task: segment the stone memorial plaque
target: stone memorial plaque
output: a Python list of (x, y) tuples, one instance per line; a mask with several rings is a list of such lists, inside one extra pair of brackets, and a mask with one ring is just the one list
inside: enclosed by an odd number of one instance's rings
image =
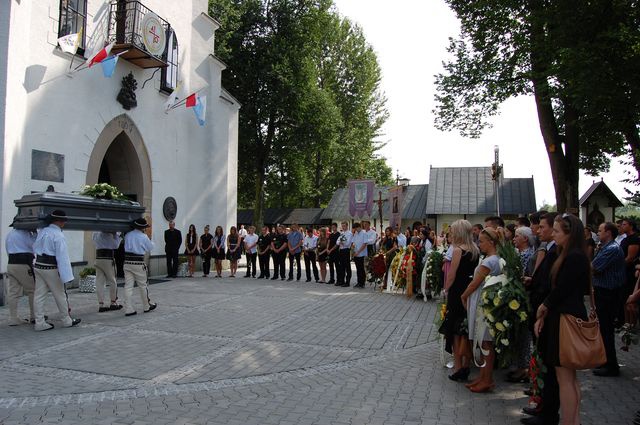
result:
[(170, 221), (174, 220), (177, 214), (177, 203), (174, 197), (167, 197), (164, 202), (163, 205), (163, 214), (166, 220)]
[(34, 180), (40, 180), (58, 182), (64, 182), (64, 155), (48, 152), (36, 150), (32, 150), (31, 177)]

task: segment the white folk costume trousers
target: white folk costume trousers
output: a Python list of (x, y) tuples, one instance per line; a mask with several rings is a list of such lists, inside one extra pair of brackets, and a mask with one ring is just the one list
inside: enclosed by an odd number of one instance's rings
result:
[(34, 320), (34, 302), (35, 280), (30, 266), (26, 264), (8, 264), (7, 269), (7, 295), (10, 315), (10, 319), (14, 322), (20, 321), (17, 314), (17, 306), (19, 298), (23, 295), (29, 296), (30, 318)]
[(46, 265), (36, 263), (34, 267), (35, 277), (35, 296), (34, 303), (36, 328), (45, 324), (44, 313), (44, 305), (46, 301), (47, 293), (51, 291), (61, 316), (63, 326), (68, 327), (72, 326), (72, 320), (69, 314), (70, 307), (69, 306), (65, 285), (61, 280), (56, 266)]
[(146, 264), (143, 262), (125, 261), (124, 266), (125, 283), (124, 292), (124, 306), (126, 314), (136, 312), (132, 302), (133, 290), (134, 284), (137, 283), (140, 292), (141, 300), (145, 311), (149, 310), (148, 286), (147, 269)]
[(96, 276), (96, 292), (99, 304), (104, 304), (104, 295), (105, 285), (109, 285), (110, 301), (115, 302), (117, 298), (117, 292), (116, 271), (114, 259), (106, 258), (99, 258), (95, 260)]

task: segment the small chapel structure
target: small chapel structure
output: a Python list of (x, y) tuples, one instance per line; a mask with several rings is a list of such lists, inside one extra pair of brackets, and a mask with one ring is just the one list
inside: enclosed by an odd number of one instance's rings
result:
[(615, 209), (623, 206), (623, 204), (606, 184), (603, 180), (593, 183), (589, 189), (583, 194), (579, 201), (580, 211), (580, 218), (586, 225), (590, 225), (596, 232), (599, 225), (604, 222), (615, 222)]

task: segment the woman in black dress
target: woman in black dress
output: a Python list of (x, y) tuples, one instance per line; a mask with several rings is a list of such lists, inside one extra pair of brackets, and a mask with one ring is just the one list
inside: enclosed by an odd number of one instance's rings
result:
[(318, 251), (318, 258), (320, 273), (320, 283), (326, 283), (326, 275), (327, 273), (326, 266), (328, 258), (328, 245), (329, 241), (328, 234), (328, 229), (325, 227), (321, 227), (319, 231), (318, 243), (317, 247)]
[(551, 270), (551, 285), (552, 289), (542, 305), (538, 308), (534, 330), (539, 339), (539, 348), (547, 365), (555, 368), (559, 388), (562, 425), (579, 425), (580, 421), (579, 409), (581, 397), (580, 389), (575, 370), (561, 366), (559, 359), (559, 326), (561, 314), (569, 314), (584, 320), (588, 319), (587, 313), (584, 302), (584, 295), (589, 293), (591, 289), (591, 264), (585, 252), (584, 228), (582, 223), (577, 217), (570, 215), (556, 217), (553, 228), (553, 237), (559, 249), (560, 253)]
[(229, 236), (228, 234), (227, 241), (228, 250), (227, 253), (227, 258), (230, 262), (230, 277), (234, 278), (237, 271), (238, 261), (241, 257), (240, 237), (237, 230), (235, 226), (231, 226)]
[(396, 255), (398, 246), (397, 243), (397, 238), (392, 228), (388, 226), (385, 230), (385, 234), (382, 241), (381, 245), (385, 255), (386, 266), (387, 270), (383, 279), (383, 291), (387, 286), (387, 279), (390, 272), (391, 263)]
[(222, 226), (217, 226), (214, 233), (212, 253), (215, 260), (216, 278), (221, 278), (222, 268), (222, 262), (225, 258), (225, 238), (223, 232)]
[(466, 220), (457, 220), (451, 226), (450, 231), (453, 249), (452, 259), (444, 286), (447, 296), (447, 308), (444, 320), (440, 330), (445, 336), (447, 343), (447, 347), (453, 354), (455, 372), (449, 378), (455, 381), (463, 381), (467, 379), (470, 373), (471, 352), (468, 337), (468, 331), (464, 323), (467, 318), (467, 311), (461, 300), (462, 295), (473, 278), (475, 268), (478, 262), (479, 251), (473, 240), (471, 223)]
[(188, 268), (189, 272), (188, 277), (192, 278), (195, 270), (195, 260), (198, 253), (198, 237), (196, 231), (195, 224), (190, 224), (188, 232), (185, 238), (185, 254), (188, 260)]
[(210, 269), (211, 258), (212, 254), (212, 242), (213, 236), (209, 232), (209, 225), (204, 226), (204, 234), (200, 238), (199, 247), (203, 262), (203, 277), (208, 277)]

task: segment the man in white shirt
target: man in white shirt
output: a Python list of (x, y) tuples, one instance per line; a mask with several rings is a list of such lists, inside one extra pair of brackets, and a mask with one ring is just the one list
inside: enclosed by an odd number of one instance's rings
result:
[[(373, 257), (377, 251), (376, 246), (378, 239), (378, 235), (375, 229), (371, 228), (371, 222), (366, 220), (362, 222), (362, 228), (366, 235), (367, 251), (367, 255), (365, 259), (365, 271), (370, 271), (370, 261)], [(373, 276), (368, 280), (373, 283)]]
[(245, 248), (244, 242), (243, 242), (245, 237), (248, 235), (248, 231), (246, 230), (244, 225), (240, 225), (240, 229), (238, 231), (238, 235), (240, 239), (240, 241), (239, 242), (241, 247), (242, 253), (246, 253)]
[[(7, 278), (7, 303), (9, 306), (10, 317), (9, 326), (15, 326), (31, 322), (35, 324), (34, 307), (34, 297), (35, 283), (32, 265), (34, 257), (33, 252), (33, 245), (36, 239), (36, 233), (32, 231), (13, 228), (7, 235), (5, 243), (5, 248), (8, 255)], [(18, 317), (17, 310), (19, 297), (23, 294), (27, 295), (29, 301), (30, 319), (22, 319)]]
[(406, 237), (399, 227), (397, 225), (396, 227), (396, 232), (398, 244), (398, 248), (406, 248), (407, 246), (407, 241)]
[(352, 243), (352, 232), (348, 230), (348, 222), (341, 222), (341, 232), (338, 241), (338, 248), (339, 252), (338, 256), (337, 279), (335, 286), (350, 287), (351, 271), (350, 251)]
[(357, 281), (355, 288), (364, 288), (366, 276), (364, 260), (367, 256), (367, 245), (368, 239), (367, 234), (361, 227), (360, 223), (354, 223), (353, 228), (353, 235), (352, 242), (354, 249), (354, 262), (356, 267)]
[(246, 255), (247, 267), (247, 271), (244, 277), (246, 278), (251, 277), (256, 278), (257, 243), (259, 237), (255, 233), (255, 226), (249, 226), (247, 235), (245, 235), (243, 239), (244, 243), (244, 248)]
[(44, 309), (47, 293), (51, 291), (61, 316), (63, 327), (74, 327), (82, 321), (78, 318), (71, 318), (69, 314), (70, 310), (65, 285), (74, 279), (66, 242), (62, 230), (67, 220), (66, 212), (59, 210), (55, 210), (48, 215), (47, 220), (50, 224), (39, 232), (34, 245), (34, 252), (36, 256), (36, 262), (34, 266), (35, 282), (34, 308), (35, 320), (34, 330), (43, 331), (53, 329), (54, 325), (45, 321)]
[[(117, 292), (116, 267), (114, 257), (114, 250), (118, 249), (121, 241), (120, 233), (102, 232), (93, 232), (92, 239), (96, 248), (96, 259), (95, 263), (96, 275), (96, 292), (99, 304), (99, 308), (98, 312), (107, 312), (121, 309), (122, 305), (117, 304)], [(104, 304), (104, 291), (106, 285), (109, 285), (110, 303), (107, 307)]]
[(124, 301), (125, 311), (125, 316), (132, 316), (137, 314), (132, 303), (133, 288), (135, 283), (137, 283), (140, 293), (144, 313), (148, 313), (155, 309), (157, 305), (150, 302), (148, 292), (148, 283), (147, 268), (144, 259), (145, 254), (153, 250), (154, 244), (143, 230), (149, 227), (145, 219), (141, 218), (133, 222), (134, 229), (125, 235), (125, 261), (124, 265), (125, 281)]
[(317, 266), (316, 261), (316, 252), (318, 241), (318, 236), (314, 235), (312, 227), (308, 227), (306, 231), (306, 235), (303, 240), (303, 252), (305, 265), (306, 277), (307, 277), (306, 282), (311, 282), (311, 269), (312, 267), (316, 284), (319, 280), (319, 275)]

